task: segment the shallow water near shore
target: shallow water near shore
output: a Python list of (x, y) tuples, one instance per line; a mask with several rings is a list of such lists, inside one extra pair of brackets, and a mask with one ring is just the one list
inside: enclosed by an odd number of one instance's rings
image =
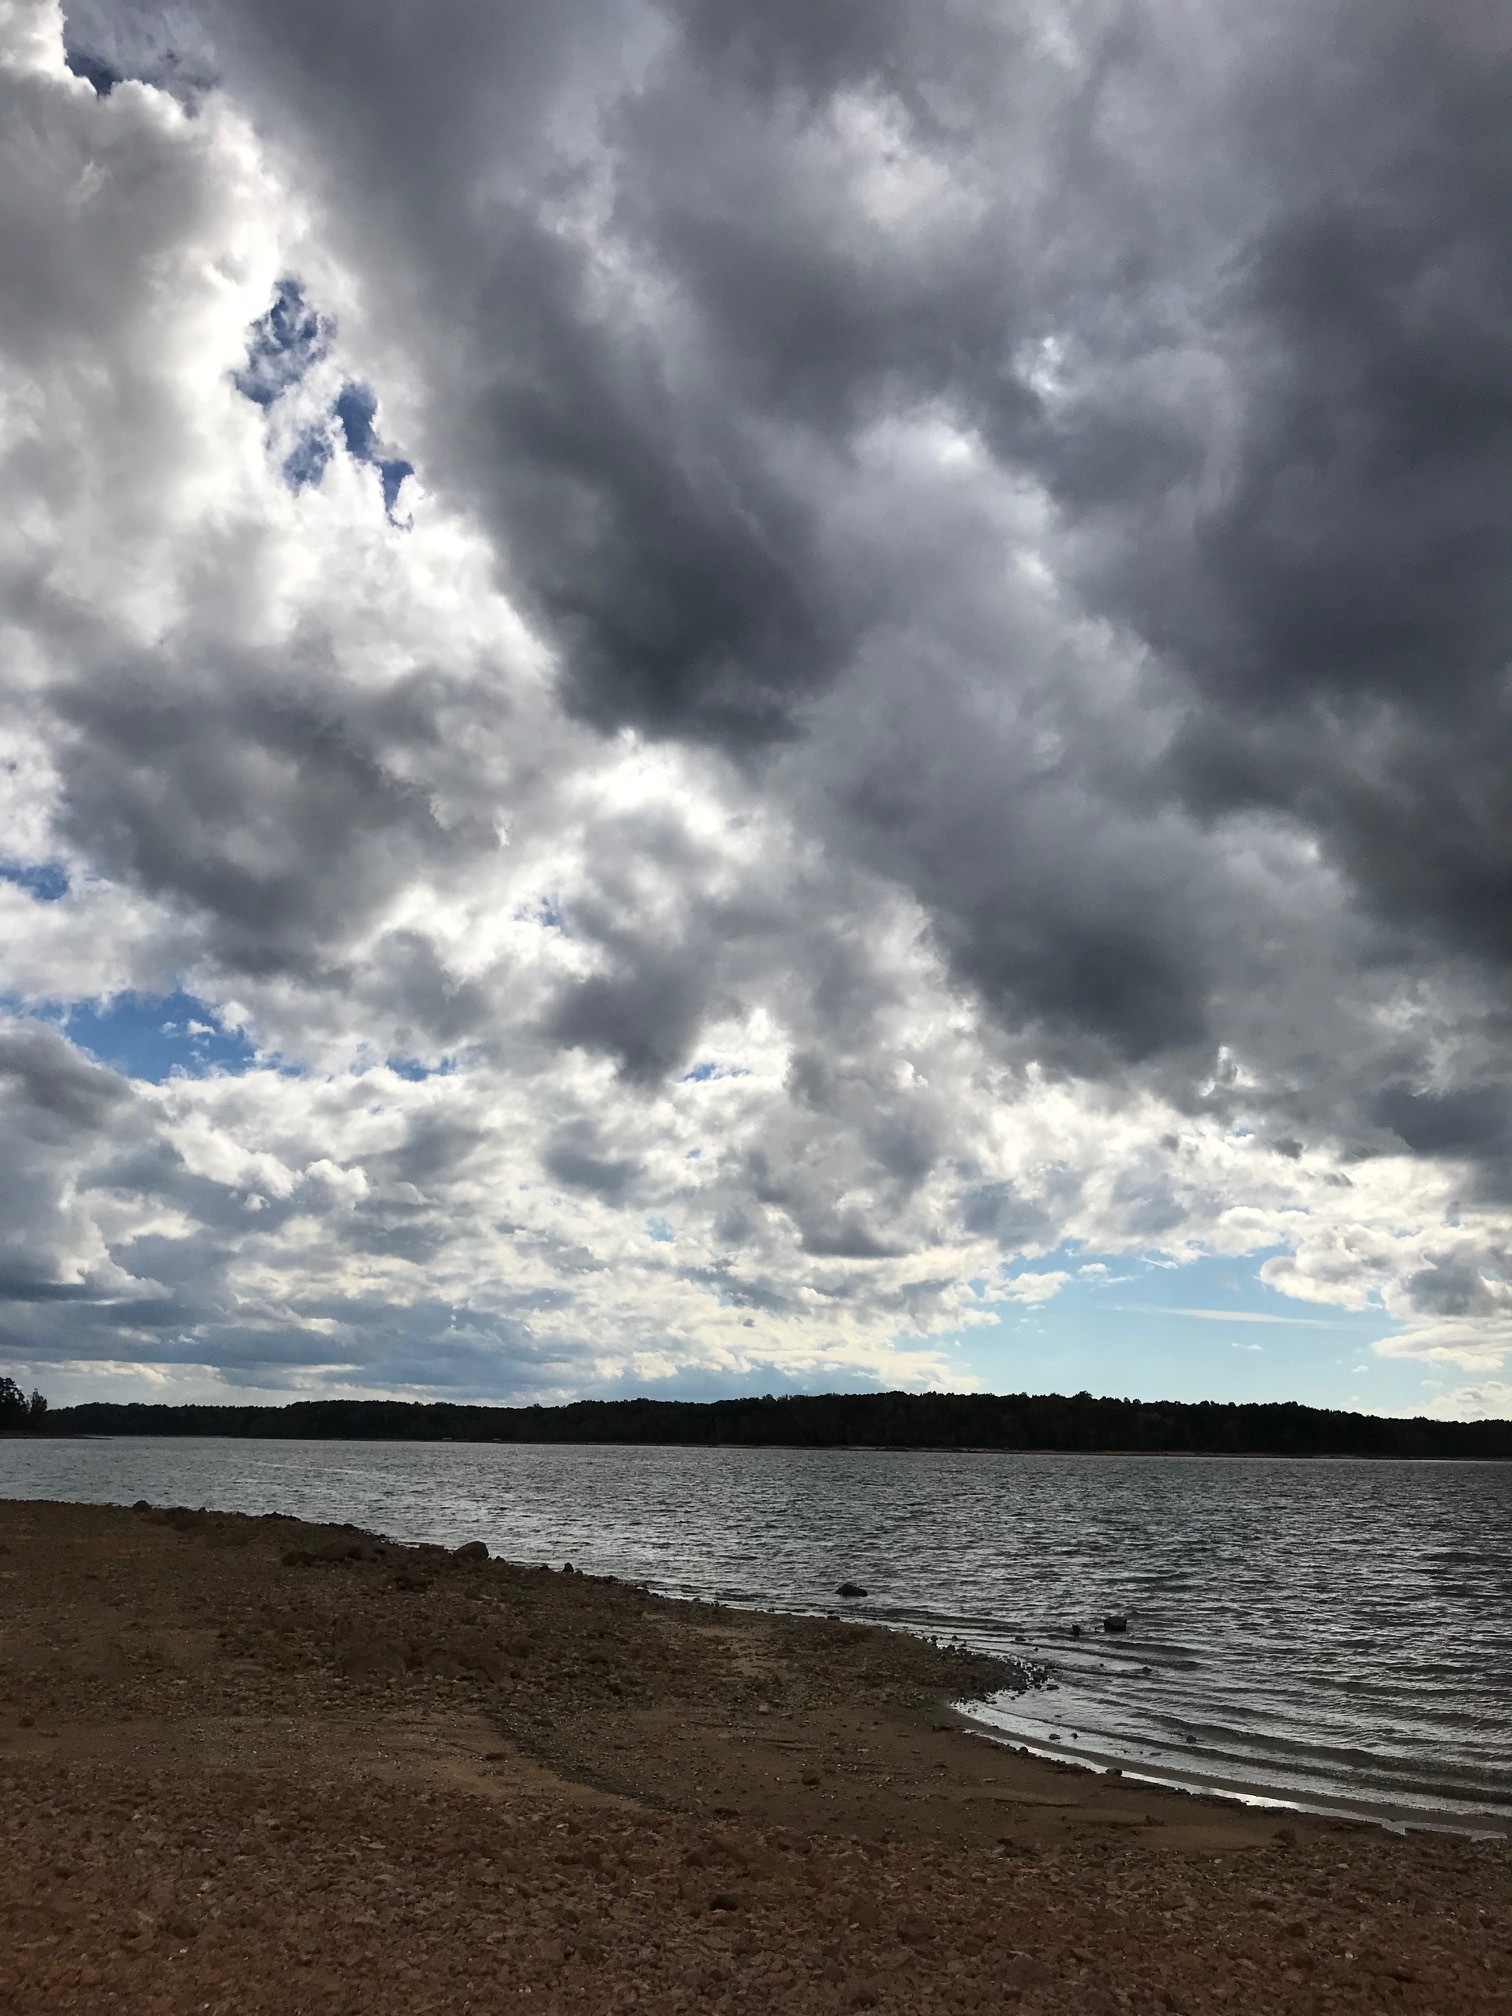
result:
[[(125, 1503), (139, 1499), (351, 1523), (407, 1541), (484, 1540), (497, 1554), (640, 1581), (661, 1593), (796, 1611), (836, 1611), (1046, 1663), (1050, 1685), (972, 1710), (1000, 1738), (1157, 1777), (1375, 1815), (1512, 1827), (1512, 1466), (1009, 1454), (121, 1439), (0, 1442), (0, 1496)], [(869, 1594), (842, 1604), (835, 1591), (847, 1579)], [(1128, 1618), (1124, 1632), (1102, 1630), (1112, 1615)]]

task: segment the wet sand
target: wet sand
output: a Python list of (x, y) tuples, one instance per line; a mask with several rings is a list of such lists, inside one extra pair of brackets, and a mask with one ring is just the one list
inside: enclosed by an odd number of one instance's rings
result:
[(1015, 1678), (987, 1661), (848, 1622), (767, 1617), (660, 1600), (618, 1583), (377, 1542), (354, 1531), (226, 1515), (0, 1502), (0, 2011), (259, 2012), (765, 2011), (995, 2012), (1505, 2010), (1512, 1976), (1512, 1853), (1507, 1843), (1410, 1836), (1242, 1808), (1019, 1755), (974, 1735), (948, 1703)]

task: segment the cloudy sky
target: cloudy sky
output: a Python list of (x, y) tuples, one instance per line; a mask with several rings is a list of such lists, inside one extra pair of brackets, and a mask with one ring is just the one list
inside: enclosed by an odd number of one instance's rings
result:
[(0, 1), (0, 1367), (62, 1399), (384, 1392), (512, 1399), (900, 1385), (1265, 1397), (1449, 1414), (1512, 1413), (1512, 30), (1493, 0), (575, 0)]

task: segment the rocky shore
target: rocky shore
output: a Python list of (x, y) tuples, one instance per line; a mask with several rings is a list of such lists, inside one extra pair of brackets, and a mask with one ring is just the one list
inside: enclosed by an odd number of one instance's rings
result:
[(1512, 1855), (1506, 1843), (1408, 1837), (1230, 1806), (1027, 1758), (972, 1734), (949, 1703), (1026, 1677), (991, 1662), (847, 1622), (775, 1618), (661, 1601), (624, 1585), (274, 1518), (0, 1502), (0, 2011), (438, 2016), (493, 2011), (1047, 2012), (1502, 2011), (1512, 1970)]

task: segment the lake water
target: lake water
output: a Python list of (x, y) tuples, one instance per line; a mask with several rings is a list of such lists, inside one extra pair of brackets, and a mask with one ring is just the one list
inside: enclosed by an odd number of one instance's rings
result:
[[(879, 1622), (1042, 1660), (1052, 1671), (1048, 1687), (973, 1708), (979, 1720), (1013, 1742), (1175, 1780), (1385, 1817), (1512, 1831), (1512, 1465), (989, 1454), (121, 1439), (0, 1442), (0, 1496), (199, 1505), (353, 1523), (409, 1542), (483, 1540), (499, 1555), (614, 1575), (667, 1594), (800, 1611), (846, 1610)], [(835, 1590), (847, 1578), (867, 1587), (866, 1600), (842, 1605)], [(1106, 1613), (1127, 1614), (1128, 1631), (1111, 1637), (1100, 1626)]]

